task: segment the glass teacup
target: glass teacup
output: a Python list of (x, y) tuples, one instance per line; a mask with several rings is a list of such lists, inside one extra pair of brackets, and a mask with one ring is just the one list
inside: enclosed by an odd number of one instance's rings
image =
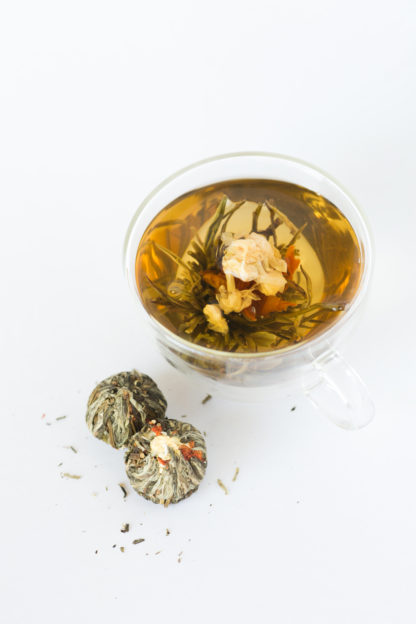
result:
[[(154, 330), (159, 348), (168, 362), (186, 374), (202, 376), (226, 396), (242, 400), (264, 398), (280, 390), (303, 391), (318, 410), (344, 429), (353, 429), (365, 426), (373, 418), (374, 408), (365, 386), (354, 369), (336, 352), (336, 346), (354, 325), (368, 289), (372, 265), (372, 253), (369, 232), (363, 217), (356, 203), (340, 185), (324, 172), (302, 161), (284, 156), (265, 153), (248, 152), (223, 155), (201, 161), (179, 171), (161, 183), (143, 202), (132, 219), (127, 233), (124, 250), (124, 266), (129, 284), (139, 307)], [(136, 282), (136, 256), (141, 239), (148, 225), (161, 210), (181, 195), (211, 184), (235, 179), (259, 179), (284, 181), (304, 187), (324, 197), (335, 205), (349, 221), (357, 238), (361, 255), (360, 281), (350, 304), (334, 323), (321, 333), (298, 344), (272, 351), (253, 353), (224, 352), (197, 345), (180, 337), (156, 320), (144, 307)]]

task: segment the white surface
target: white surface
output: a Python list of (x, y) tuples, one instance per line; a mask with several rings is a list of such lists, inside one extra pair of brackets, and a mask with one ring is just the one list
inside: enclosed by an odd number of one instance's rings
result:
[[(415, 497), (416, 451), (414, 291), (415, 169), (415, 4), (411, 1), (212, 1), (208, 2), (16, 2), (4, 4), (0, 21), (1, 95), (1, 355), (1, 621), (51, 623), (137, 621), (172, 622), (257, 621), (261, 618), (284, 624), (411, 624), (416, 618), (414, 598), (416, 502)], [(306, 402), (297, 397), (268, 406), (229, 404), (217, 398), (201, 407), (203, 391), (164, 363), (139, 320), (121, 272), (121, 247), (128, 220), (145, 194), (168, 173), (204, 156), (244, 149), (270, 150), (303, 158), (332, 173), (356, 196), (368, 215), (376, 243), (376, 271), (366, 316), (343, 352), (368, 383), (377, 407), (375, 423), (357, 433), (345, 433), (314, 414)], [(124, 501), (117, 483), (125, 481), (121, 455), (90, 437), (84, 423), (85, 402), (94, 384), (108, 374), (136, 367), (157, 379), (168, 398), (170, 417), (185, 414), (208, 435), (209, 468), (198, 494), (169, 510), (157, 507), (132, 494)], [(61, 470), (83, 475), (79, 482), (60, 479)], [(227, 497), (215, 482), (219, 476), (230, 489)], [(121, 523), (130, 521), (131, 531), (123, 536)], [(231, 479), (237, 464), (241, 472), (235, 484)], [(142, 545), (130, 545), (137, 536), (146, 538)]]

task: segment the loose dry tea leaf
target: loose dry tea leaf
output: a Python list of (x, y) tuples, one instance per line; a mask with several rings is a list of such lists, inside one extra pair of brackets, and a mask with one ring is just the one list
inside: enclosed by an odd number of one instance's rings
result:
[(124, 484), (120, 483), (119, 486), (122, 491), (124, 500), (128, 495), (128, 492)]
[(120, 549), (120, 550), (123, 554), (125, 551), (125, 547), (121, 546)]
[(108, 443), (116, 449), (127, 445), (129, 438), (142, 428), (146, 423), (155, 418), (164, 418), (167, 405), (166, 400), (156, 384), (150, 377), (134, 370), (130, 372), (123, 372), (105, 379), (96, 387), (89, 397), (86, 418), (87, 425), (94, 436)]
[(79, 475), (77, 475), (68, 473), (64, 472), (66, 473), (61, 473), (61, 477), (64, 478), (74, 479), (79, 480), (77, 479), (83, 478)]
[(228, 490), (224, 484), (220, 479), (217, 479), (217, 483), (223, 490), (226, 495), (228, 495)]
[(135, 544), (133, 545), (139, 544), (145, 541), (145, 539), (143, 538), (139, 538), (134, 540), (133, 539), (132, 544)]
[(235, 473), (232, 479), (233, 482), (235, 482), (238, 476), (239, 472), (239, 467), (237, 467), (235, 471)]
[(77, 453), (78, 453), (77, 449), (75, 449), (72, 445), (70, 446), (64, 446), (64, 448), (71, 450), (76, 454)]
[(291, 409), (291, 411), (295, 411), (296, 410), (296, 406), (293, 406)]
[(172, 503), (176, 503), (195, 492), (205, 473), (206, 467), (206, 447), (203, 437), (199, 431), (189, 423), (171, 419), (165, 419), (152, 422), (144, 426), (142, 430), (131, 438), (125, 457), (126, 472), (135, 491), (153, 502), (162, 504), (166, 506)]
[(212, 395), (208, 394), (207, 394), (205, 398), (203, 399), (201, 403), (204, 404), (205, 404), (210, 400), (212, 399)]
[(56, 421), (59, 421), (67, 418), (67, 416), (65, 415), (61, 416), (60, 416), (56, 418)]
[(167, 527), (166, 532), (166, 536), (170, 535), (170, 531)]
[(123, 533), (127, 533), (128, 532), (130, 527), (129, 524), (130, 523), (125, 523), (121, 526), (123, 527), (119, 530)]
[(155, 555), (157, 555), (161, 553), (161, 551), (157, 551), (156, 553), (155, 551)]

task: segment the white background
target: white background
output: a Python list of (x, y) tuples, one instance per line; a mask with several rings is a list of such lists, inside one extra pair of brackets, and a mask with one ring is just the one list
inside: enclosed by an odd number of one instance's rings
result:
[[(3, 2), (0, 21), (0, 124), (1, 418), (0, 435), (1, 613), (4, 623), (135, 622), (249, 622), (263, 620), (285, 624), (409, 624), (415, 622), (416, 526), (415, 294), (415, 5), (413, 0), (180, 1), (20, 2)], [(366, 381), (376, 403), (376, 419), (367, 429), (347, 434), (320, 417), (298, 396), (265, 406), (231, 404), (216, 397), (202, 407), (203, 390), (164, 363), (140, 320), (121, 271), (121, 248), (128, 221), (143, 197), (165, 176), (201, 157), (249, 148), (284, 153), (310, 161), (338, 178), (361, 203), (371, 224), (376, 246), (376, 270), (365, 316), (343, 351)], [(179, 505), (166, 509), (148, 503), (131, 492), (124, 502), (118, 483), (125, 480), (122, 455), (89, 436), (84, 421), (86, 400), (95, 383), (112, 373), (137, 367), (155, 378), (168, 398), (170, 417), (185, 415), (206, 433), (210, 466), (198, 493)], [(61, 470), (82, 475), (79, 481), (60, 478)], [(219, 476), (230, 489), (227, 497), (215, 482)], [(123, 521), (132, 525), (129, 534), (119, 533)], [(241, 469), (236, 483), (231, 481), (236, 465)], [(133, 546), (130, 541), (141, 536), (146, 542)]]

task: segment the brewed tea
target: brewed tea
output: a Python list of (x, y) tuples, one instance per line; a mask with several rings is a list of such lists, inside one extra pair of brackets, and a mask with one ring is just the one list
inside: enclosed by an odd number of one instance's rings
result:
[(177, 335), (201, 346), (228, 352), (255, 352), (272, 350), (294, 345), (320, 333), (331, 324), (350, 306), (360, 282), (363, 258), (355, 232), (347, 219), (334, 204), (311, 190), (282, 181), (246, 179), (223, 182), (201, 188), (179, 197), (163, 209), (148, 226), (140, 242), (136, 259), (136, 282), (145, 308), (158, 322)]

